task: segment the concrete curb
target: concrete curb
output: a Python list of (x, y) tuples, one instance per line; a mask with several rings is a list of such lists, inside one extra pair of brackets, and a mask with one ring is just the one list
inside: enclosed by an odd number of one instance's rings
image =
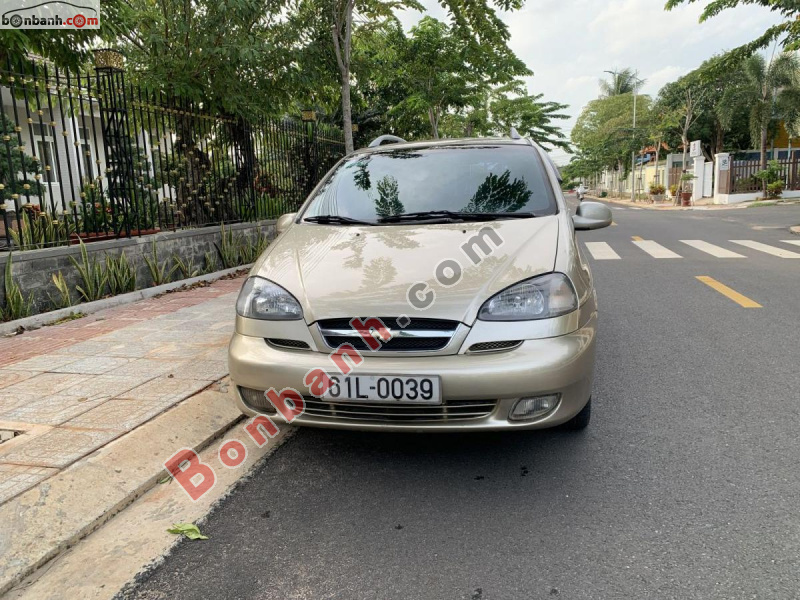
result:
[(149, 298), (174, 290), (201, 282), (210, 282), (215, 281), (225, 276), (239, 272), (249, 270), (252, 264), (248, 264), (232, 268), (152, 287), (91, 302), (79, 304), (66, 308), (48, 312), (0, 324), (0, 336), (7, 336), (15, 333), (21, 328), (25, 330), (33, 330), (53, 323), (76, 314), (88, 315), (107, 309)]
[(230, 396), (234, 393), (230, 386), (217, 383), (171, 408), (164, 413), (105, 446), (41, 483), (0, 505), (0, 596), (32, 573), (102, 525), (154, 486), (166, 474), (162, 463), (181, 448), (192, 448), (197, 452), (207, 447), (243, 418)]
[(800, 225), (796, 225), (798, 226), (793, 226), (789, 228), (790, 233), (797, 235), (800, 235)]

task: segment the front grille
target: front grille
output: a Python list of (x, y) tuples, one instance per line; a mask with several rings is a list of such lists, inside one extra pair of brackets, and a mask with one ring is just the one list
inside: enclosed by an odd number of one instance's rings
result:
[(297, 340), (282, 339), (272, 338), (267, 338), (266, 341), (269, 344), (276, 347), (290, 349), (298, 349), (305, 350), (309, 349), (309, 345), (305, 342)]
[[(382, 342), (379, 351), (411, 352), (416, 351), (434, 351), (443, 349), (449, 344), (459, 325), (457, 321), (437, 319), (413, 318), (409, 320), (405, 327), (400, 328), (397, 317), (378, 317), (394, 336), (387, 342)], [(359, 351), (372, 350), (359, 334), (350, 324), (351, 318), (335, 318), (318, 321), (319, 330), (326, 344), (331, 348), (336, 348), (345, 343), (349, 343)], [(361, 321), (368, 321), (367, 317)]]
[(507, 351), (519, 347), (522, 343), (522, 341), (498, 341), (494, 342), (485, 342), (472, 345), (469, 349), (469, 353), (481, 353)]
[(497, 402), (493, 400), (452, 401), (438, 406), (404, 404), (356, 403), (335, 403), (325, 402), (312, 397), (305, 399), (305, 415), (332, 420), (347, 421), (394, 422), (442, 422), (483, 418), (489, 415), (495, 410)]

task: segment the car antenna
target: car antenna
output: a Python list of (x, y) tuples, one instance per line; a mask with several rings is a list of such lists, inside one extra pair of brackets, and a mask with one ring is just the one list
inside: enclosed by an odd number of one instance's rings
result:
[(510, 134), (509, 135), (511, 139), (515, 139), (516, 140), (521, 139), (521, 137), (516, 128), (512, 126), (510, 130)]

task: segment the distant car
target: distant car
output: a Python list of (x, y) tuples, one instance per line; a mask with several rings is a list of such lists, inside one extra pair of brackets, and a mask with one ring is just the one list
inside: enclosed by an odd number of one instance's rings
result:
[(297, 213), (282, 216), (277, 222), (278, 237), (255, 264), (238, 297), (235, 330), (229, 348), (230, 371), (239, 407), (248, 415), (277, 413), (264, 391), (292, 389), (302, 396), (302, 411), (292, 424), (366, 430), (420, 430), (443, 431), (534, 429), (563, 425), (576, 430), (589, 425), (597, 319), (596, 295), (589, 267), (579, 252), (574, 230), (603, 228), (611, 223), (611, 212), (603, 204), (584, 202), (571, 218), (560, 187), (560, 174), (544, 150), (527, 139), (497, 138), (382, 144), (381, 140), (342, 159), (317, 186)]

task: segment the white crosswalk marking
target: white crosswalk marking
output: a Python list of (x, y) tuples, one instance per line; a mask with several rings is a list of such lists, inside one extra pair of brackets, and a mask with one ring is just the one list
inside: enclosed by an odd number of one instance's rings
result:
[(631, 210), (643, 210), (640, 208), (634, 207), (630, 207)]
[(730, 240), (731, 242), (769, 254), (783, 258), (800, 258), (800, 253), (795, 252), (772, 246), (759, 242), (751, 240)]
[(745, 256), (710, 243), (700, 240), (680, 240), (681, 242), (713, 256), (720, 258), (745, 258)]
[(781, 240), (785, 243), (791, 244), (795, 245), (800, 246), (800, 240)]
[(621, 258), (606, 242), (585, 242), (585, 245), (594, 259), (599, 260), (616, 260)]
[(648, 240), (644, 240), (640, 241), (633, 241), (634, 244), (655, 258), (682, 258), (681, 256), (654, 241)]

